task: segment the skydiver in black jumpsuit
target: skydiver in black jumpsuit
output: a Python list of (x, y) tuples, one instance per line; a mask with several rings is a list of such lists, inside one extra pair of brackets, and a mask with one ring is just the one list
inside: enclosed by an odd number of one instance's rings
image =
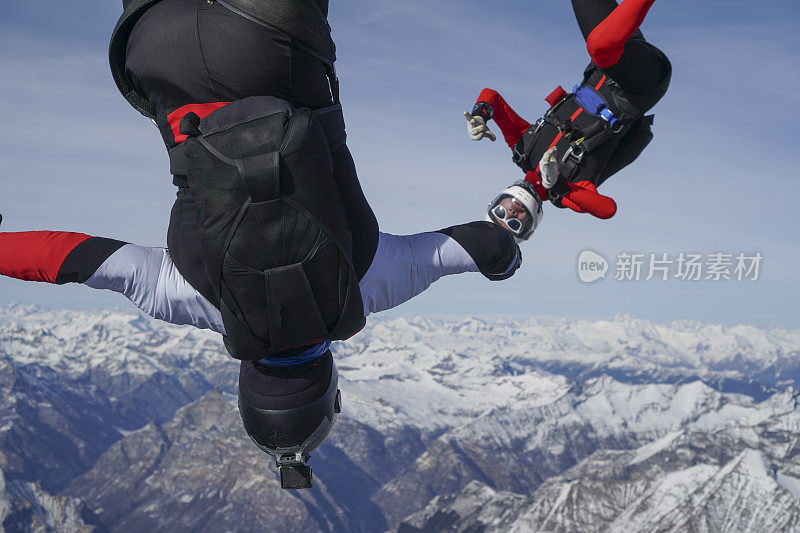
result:
[[(351, 259), (361, 299), (350, 307), (363, 308), (363, 316), (390, 309), (418, 295), (443, 276), (476, 271), (495, 281), (510, 278), (521, 264), (521, 254), (511, 235), (495, 223), (475, 222), (431, 232), (399, 237), (379, 232), (376, 219), (361, 190), (350, 153), (344, 142), (344, 127), (338, 102), (338, 81), (332, 68), (335, 52), (326, 20), (328, 0), (124, 0), (124, 13), (113, 33), (110, 55), (113, 76), (126, 100), (156, 124), (170, 153), (171, 172), (178, 191), (169, 226), (168, 248), (148, 248), (110, 239), (62, 231), (0, 232), (0, 276), (55, 284), (76, 283), (123, 294), (147, 314), (174, 324), (186, 324), (228, 335), (221, 304), (208, 276), (194, 193), (175, 153), (180, 153), (187, 136), (181, 133), (183, 118), (204, 118), (229, 105), (270, 96), (290, 103), (294, 109), (336, 110), (335, 119), (315, 117), (324, 135), (333, 168), (311, 176), (333, 176), (335, 190), (324, 184), (340, 204), (352, 246)], [(239, 403), (244, 425), (256, 444), (278, 459), (284, 488), (304, 488), (310, 485), (310, 469), (305, 464), (309, 452), (321, 444), (332, 427), (339, 409), (338, 378), (328, 341), (270, 353), (260, 359), (243, 361), (240, 368)], [(272, 26), (229, 4), (243, 6), (259, 14), (276, 9), (289, 16), (285, 27)], [(304, 34), (314, 46), (290, 36), (287, 27)], [(254, 306), (271, 304), (254, 297)], [(306, 328), (303, 319), (290, 327)]]

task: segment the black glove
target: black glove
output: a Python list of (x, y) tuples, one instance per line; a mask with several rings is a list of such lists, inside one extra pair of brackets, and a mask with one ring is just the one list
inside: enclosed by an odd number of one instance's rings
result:
[(519, 268), (522, 262), (522, 256), (521, 251), (514, 238), (510, 233), (494, 223), (483, 221), (477, 221), (444, 229), (437, 232), (448, 236), (458, 242), (472, 258), (483, 275), (491, 281), (501, 281), (512, 277)]

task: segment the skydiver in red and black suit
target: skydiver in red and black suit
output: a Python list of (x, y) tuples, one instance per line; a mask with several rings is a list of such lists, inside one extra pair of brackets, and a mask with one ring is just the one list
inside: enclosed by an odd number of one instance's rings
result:
[[(614, 200), (597, 192), (597, 187), (614, 174), (634, 161), (651, 141), (652, 116), (644, 116), (665, 94), (671, 78), (671, 65), (664, 53), (645, 40), (639, 28), (655, 0), (625, 0), (620, 6), (613, 0), (572, 0), (572, 5), (592, 61), (585, 71), (581, 84), (570, 94), (559, 87), (546, 99), (551, 106), (547, 113), (532, 125), (515, 113), (499, 93), (489, 88), (482, 91), (472, 112), (465, 112), (470, 136), (473, 140), (496, 139), (486, 123), (493, 118), (513, 153), (513, 160), (525, 173), (524, 181), (517, 182), (510, 189), (523, 188), (538, 201), (550, 200), (555, 206), (605, 219), (613, 217), (618, 209)], [(503, 194), (490, 205), (488, 218), (503, 225), (516, 216), (499, 202)]]

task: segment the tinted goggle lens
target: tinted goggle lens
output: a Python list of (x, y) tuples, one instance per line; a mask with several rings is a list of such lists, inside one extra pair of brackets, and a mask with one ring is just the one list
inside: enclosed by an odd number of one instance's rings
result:
[[(514, 208), (516, 212), (508, 210), (505, 206), (500, 203), (491, 208), (490, 212), (498, 222), (502, 222), (510, 231), (518, 235), (522, 235), (527, 229), (526, 225), (530, 223), (530, 214), (519, 201), (513, 199), (512, 204), (517, 204)], [(521, 214), (526, 220), (521, 220), (518, 218)]]
[(517, 219), (513, 218), (505, 221), (505, 222), (509, 228), (513, 231), (518, 232), (522, 229), (522, 223)]

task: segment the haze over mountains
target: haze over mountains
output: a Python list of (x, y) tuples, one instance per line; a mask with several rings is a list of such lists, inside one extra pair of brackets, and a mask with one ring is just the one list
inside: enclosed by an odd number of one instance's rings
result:
[(312, 456), (316, 488), (305, 492), (281, 492), (272, 462), (252, 445), (241, 426), (235, 404), (237, 363), (225, 355), (218, 335), (152, 321), (136, 313), (55, 311), (16, 306), (0, 308), (0, 522), (7, 531), (46, 530), (48, 526), (67, 531), (269, 531), (687, 531), (800, 531), (800, 330), (725, 327), (686, 322), (663, 325), (622, 316), (608, 321), (574, 321), (562, 319), (443, 319), (422, 317), (378, 319), (352, 341), (335, 347), (345, 410), (328, 442)]

